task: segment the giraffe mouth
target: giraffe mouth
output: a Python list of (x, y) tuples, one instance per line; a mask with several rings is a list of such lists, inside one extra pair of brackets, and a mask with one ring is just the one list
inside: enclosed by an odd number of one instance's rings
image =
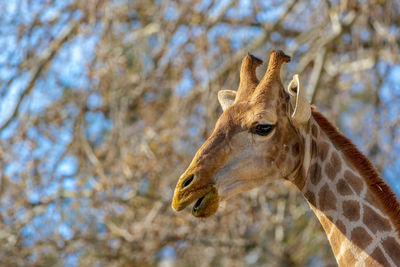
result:
[(211, 190), (199, 198), (195, 203), (192, 209), (192, 215), (195, 217), (208, 217), (212, 215), (217, 211), (219, 203), (218, 193), (216, 188), (214, 185)]
[(202, 203), (205, 198), (206, 195), (204, 195), (204, 196), (198, 199), (195, 203), (193, 207), (193, 213), (195, 213), (199, 211), (202, 206)]

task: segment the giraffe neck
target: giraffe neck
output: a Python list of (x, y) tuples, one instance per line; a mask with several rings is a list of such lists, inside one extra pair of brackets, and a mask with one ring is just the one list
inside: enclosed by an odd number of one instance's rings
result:
[(331, 245), (335, 258), (340, 266), (400, 266), (400, 239), (396, 223), (384, 207), (384, 203), (368, 183), (359, 167), (352, 163), (343, 149), (337, 148), (324, 129), (317, 122), (312, 116), (309, 135), (312, 134), (310, 167), (306, 176), (300, 183), (296, 183), (306, 198), (311, 208), (318, 218), (325, 231)]

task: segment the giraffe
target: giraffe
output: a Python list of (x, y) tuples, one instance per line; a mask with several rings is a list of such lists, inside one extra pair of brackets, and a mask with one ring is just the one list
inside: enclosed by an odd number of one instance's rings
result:
[(218, 92), (218, 98), (223, 110), (211, 135), (198, 150), (189, 166), (179, 179), (176, 186), (172, 203), (173, 210), (180, 211), (195, 201), (192, 212), (195, 217), (209, 217), (217, 211), (219, 203), (239, 193), (279, 179), (284, 179), (293, 183), (303, 195), (323, 227), (339, 266), (400, 266), (400, 205), (396, 197), (366, 157), (321, 114), (305, 100), (299, 76), (294, 75), (285, 92), (280, 79), (280, 70), (283, 63), (290, 61), (290, 57), (279, 51), (271, 51), (266, 73), (259, 82), (255, 70), (263, 61), (249, 54), (242, 60), (238, 91), (224, 90)]

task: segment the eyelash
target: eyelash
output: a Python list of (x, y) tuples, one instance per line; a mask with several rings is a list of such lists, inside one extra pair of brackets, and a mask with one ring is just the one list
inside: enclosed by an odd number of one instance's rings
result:
[(262, 136), (266, 136), (270, 134), (274, 128), (274, 125), (264, 124), (259, 124), (257, 125), (256, 125), (250, 129), (250, 133), (255, 134)]

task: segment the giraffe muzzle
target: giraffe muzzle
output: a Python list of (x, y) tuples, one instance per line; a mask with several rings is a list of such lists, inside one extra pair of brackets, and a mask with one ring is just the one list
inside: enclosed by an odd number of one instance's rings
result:
[(210, 216), (216, 212), (218, 208), (219, 203), (219, 199), (217, 187), (214, 184), (210, 183), (205, 184), (201, 182), (197, 174), (193, 173), (188, 175), (182, 175), (177, 184), (175, 190), (172, 203), (172, 208), (176, 211), (181, 211), (194, 202), (195, 202), (192, 209), (192, 215), (196, 217), (206, 217)]

